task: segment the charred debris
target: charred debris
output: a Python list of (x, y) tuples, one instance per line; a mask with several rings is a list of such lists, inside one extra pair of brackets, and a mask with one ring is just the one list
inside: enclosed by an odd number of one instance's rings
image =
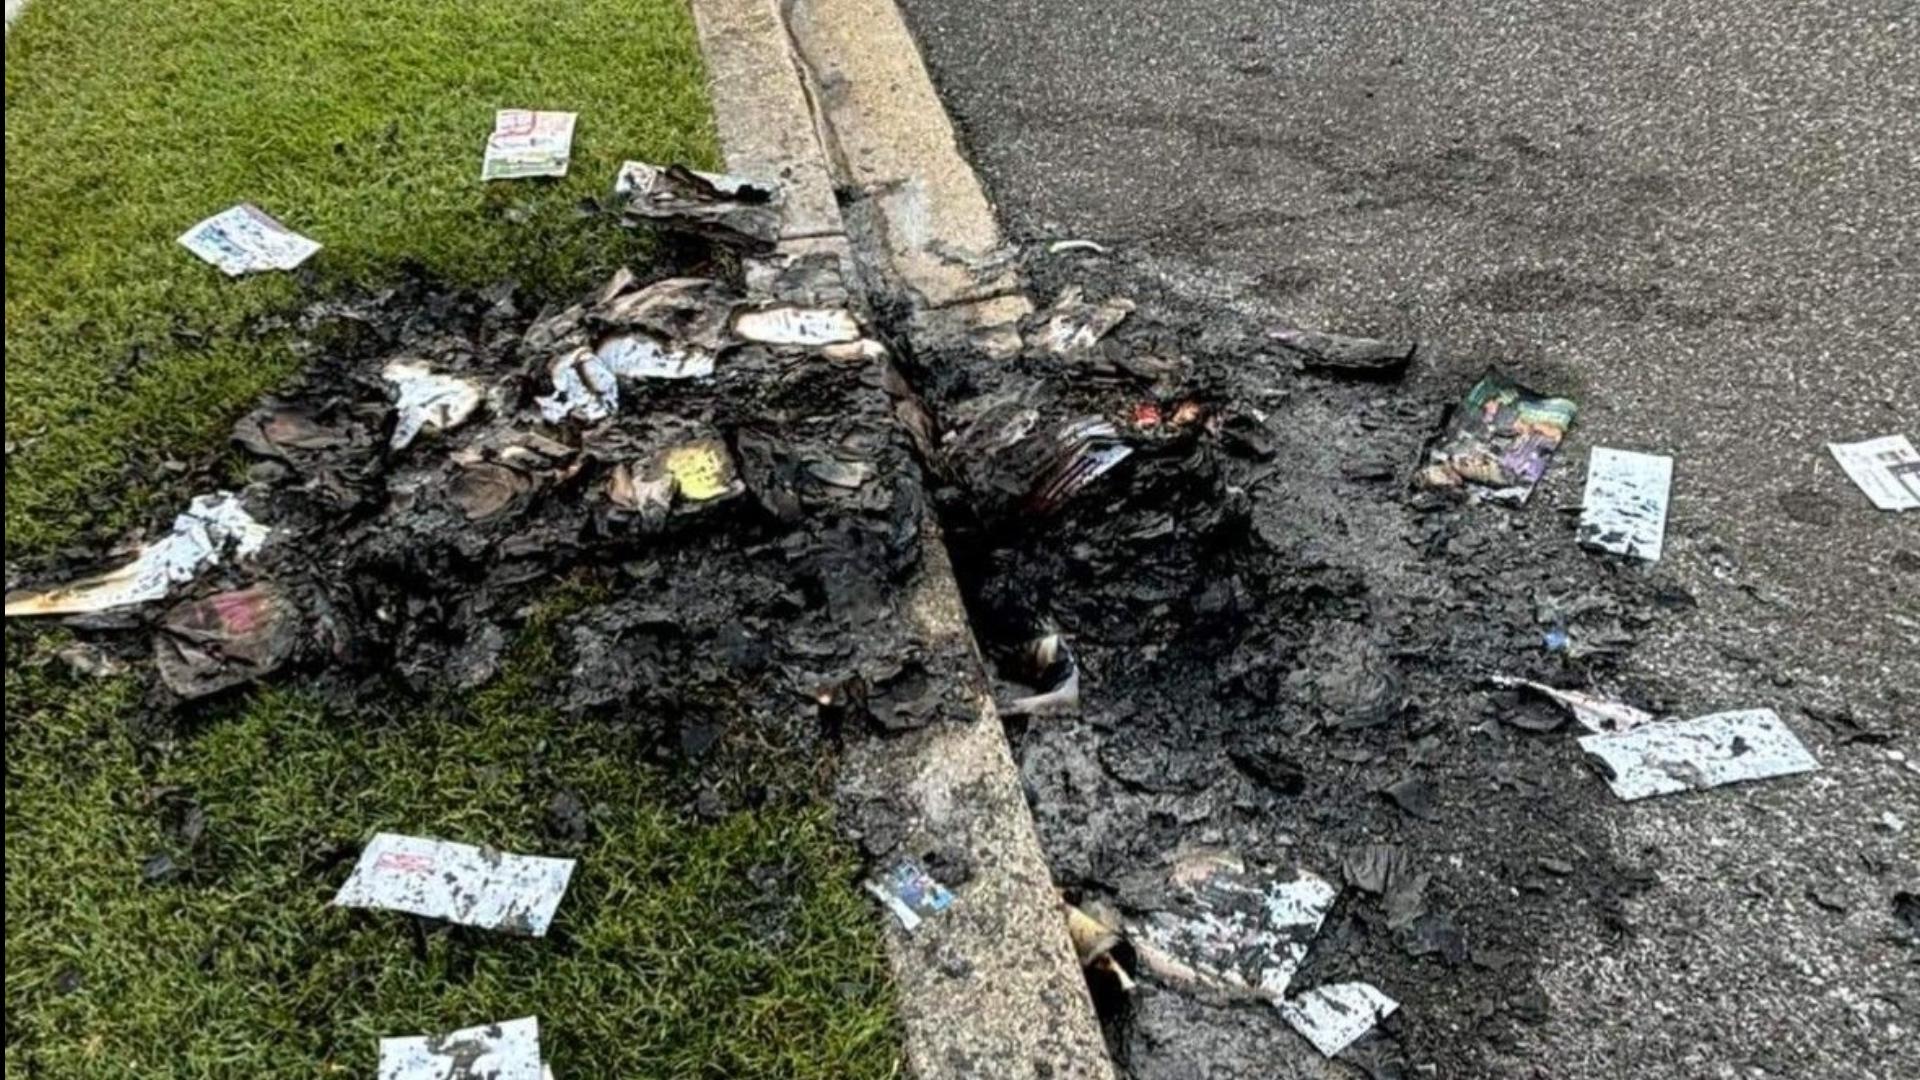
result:
[[(313, 363), (234, 426), (235, 458), (206, 464), (192, 508), (141, 544), (9, 569), (9, 591), (8, 615), (57, 615), (82, 638), (68, 662), (89, 674), (151, 666), (156, 713), (265, 680), (298, 680), (349, 703), (375, 691), (424, 695), (485, 685), (532, 609), (561, 581), (585, 586), (560, 622), (555, 700), (587, 721), (654, 725), (666, 754), (696, 760), (731, 730), (810, 746), (971, 718), (972, 659), (919, 641), (903, 608), (937, 515), (992, 672), (1030, 803), (1120, 1065), (1141, 1078), (1204, 1059), (1230, 1075), (1261, 1073), (1290, 1027), (1377, 1075), (1468, 1075), (1544, 1007), (1530, 960), (1570, 907), (1630, 933), (1623, 899), (1653, 884), (1660, 854), (1617, 866), (1590, 815), (1605, 790), (1527, 687), (1606, 683), (1645, 627), (1693, 603), (1651, 569), (1631, 574), (1580, 552), (1566, 516), (1526, 505), (1573, 418), (1573, 406), (1490, 372), (1457, 407), (1466, 368), (1430, 363), (1416, 343), (1258, 326), (1168, 297), (1136, 306), (1129, 274), (1095, 244), (1035, 249), (1026, 269), (1051, 306), (1028, 319), (1018, 355), (912, 343), (865, 318), (832, 257), (770, 257), (778, 193), (728, 178), (647, 167), (622, 176), (630, 218), (675, 223), (700, 236), (691, 272), (646, 282), (624, 271), (576, 302), (528, 311), (512, 287), (461, 293), (416, 282), (371, 296), (312, 305), (294, 329), (315, 346)], [(870, 841), (881, 900), (915, 927), (966, 901), (963, 872), (936, 864), (884, 867), (889, 845)]]

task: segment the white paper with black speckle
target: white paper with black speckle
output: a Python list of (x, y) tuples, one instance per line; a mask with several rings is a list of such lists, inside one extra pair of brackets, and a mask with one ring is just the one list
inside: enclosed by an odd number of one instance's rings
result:
[(1578, 533), (1579, 542), (1586, 547), (1653, 562), (1661, 557), (1673, 467), (1671, 457), (1596, 447), (1591, 455)]
[(1847, 474), (1878, 509), (1889, 511), (1920, 509), (1920, 454), (1905, 435), (1894, 435), (1859, 442), (1827, 444), (1829, 451)]
[(1583, 750), (1601, 759), (1610, 771), (1609, 784), (1616, 795), (1625, 801), (1816, 770), (1820, 765), (1789, 727), (1769, 708), (1718, 713), (1685, 721), (1645, 724), (1627, 732), (1584, 736), (1579, 741)]
[(1398, 1003), (1370, 984), (1361, 981), (1320, 986), (1279, 1004), (1283, 1017), (1325, 1057), (1334, 1057), (1369, 1031), (1398, 1008)]
[(386, 1038), (379, 1042), (378, 1080), (546, 1080), (550, 1077), (541, 1060), (539, 1024), (535, 1016), (474, 1027), (441, 1035)]
[(1184, 910), (1157, 912), (1133, 929), (1136, 937), (1209, 979), (1220, 980), (1276, 998), (1283, 995), (1338, 893), (1326, 880), (1305, 871), (1287, 875), (1251, 874), (1223, 868), (1187, 885)]
[(574, 860), (510, 854), (464, 844), (386, 833), (375, 835), (334, 900), (336, 906), (382, 908), (525, 936), (545, 936), (575, 868)]

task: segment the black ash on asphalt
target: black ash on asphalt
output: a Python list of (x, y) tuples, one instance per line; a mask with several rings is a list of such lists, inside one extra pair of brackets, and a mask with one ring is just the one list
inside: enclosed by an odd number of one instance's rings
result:
[[(1008, 683), (1035, 687), (1035, 643), (1057, 639), (1073, 658), (1074, 706), (1008, 724), (1043, 846), (1067, 895), (1134, 923), (1173, 906), (1168, 874), (1191, 851), (1225, 848), (1252, 865), (1349, 881), (1292, 982), (1294, 992), (1344, 980), (1373, 982), (1402, 1005), (1377, 1033), (1345, 1054), (1375, 1075), (1476, 1075), (1481, 1061), (1542, 1015), (1535, 964), (1563, 921), (1586, 918), (1631, 933), (1624, 899), (1649, 886), (1658, 852), (1643, 866), (1614, 865), (1597, 821), (1612, 799), (1569, 738), (1535, 733), (1560, 723), (1551, 704), (1487, 686), (1493, 674), (1523, 675), (1564, 686), (1604, 679), (1643, 628), (1686, 599), (1661, 590), (1659, 572), (1625, 575), (1577, 550), (1571, 520), (1538, 503), (1521, 512), (1413, 487), (1423, 451), (1475, 377), (1420, 368), (1414, 344), (1271, 331), (1163, 296), (1113, 261), (1036, 260), (1033, 292), (1065, 300), (1028, 321), (1025, 352), (1009, 361), (961, 348), (918, 351), (906, 372), (923, 396), (918, 427), (937, 433), (929, 477), (982, 646)], [(1115, 1059), (1131, 1078), (1285, 1075), (1303, 1046), (1274, 1008), (1145, 978), (1132, 994), (1116, 994), (1094, 976)]]

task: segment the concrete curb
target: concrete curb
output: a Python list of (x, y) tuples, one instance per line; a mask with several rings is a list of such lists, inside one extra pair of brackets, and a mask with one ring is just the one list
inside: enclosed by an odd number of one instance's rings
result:
[(920, 52), (892, 0), (784, 0), (788, 28), (822, 116), (827, 151), (841, 183), (858, 191), (871, 220), (854, 222), (856, 235), (888, 269), (894, 287), (911, 296), (924, 333), (976, 332), (1017, 350), (1017, 340), (1007, 341), (1013, 322), (1032, 310), (1013, 271), (991, 259), (1003, 245), (996, 216), (969, 163), (960, 152), (952, 125), (927, 73)]
[[(786, 185), (790, 223), (782, 251), (835, 250), (891, 293), (912, 297), (920, 330), (1003, 338), (1031, 307), (1007, 272), (977, 276), (966, 264), (1001, 245), (992, 210), (954, 140), (952, 128), (892, 0), (797, 0), (781, 11), (780, 0), (691, 0), (707, 60), (721, 145), (730, 171), (777, 178)], [(1004, 735), (944, 546), (936, 531), (909, 602), (919, 638), (933, 651), (966, 656), (974, 676), (949, 691), (965, 698), (975, 723), (941, 726), (854, 747), (844, 767), (841, 796), (854, 804), (882, 797), (907, 810), (901, 828), (909, 850), (957, 849), (975, 869), (951, 909), (910, 936), (885, 920), (909, 1069), (922, 1080), (982, 1077), (1112, 1080), (1113, 1072)], [(836, 186), (856, 189), (876, 213), (850, 230), (835, 196)]]
[(706, 62), (717, 131), (729, 171), (781, 183), (785, 195), (783, 239), (845, 237), (845, 228), (836, 202), (834, 182), (815, 127), (815, 115), (775, 0), (693, 0), (692, 7)]

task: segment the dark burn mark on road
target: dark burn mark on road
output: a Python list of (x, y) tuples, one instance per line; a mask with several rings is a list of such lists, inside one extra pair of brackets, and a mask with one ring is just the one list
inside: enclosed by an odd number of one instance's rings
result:
[[(1446, 407), (1467, 388), (1417, 367), (1405, 382), (1381, 386), (1304, 373), (1256, 327), (1159, 291), (1121, 265), (1035, 266), (1037, 297), (1083, 283), (1091, 296), (1132, 295), (1141, 306), (1110, 338), (1077, 355), (1035, 350), (997, 361), (960, 349), (921, 349), (905, 367), (947, 440), (930, 460), (930, 485), (984, 652), (1011, 663), (1037, 634), (1062, 633), (1082, 671), (1080, 714), (1030, 718), (1008, 726), (1042, 843), (1068, 896), (1137, 917), (1166, 907), (1169, 864), (1194, 848), (1226, 847), (1254, 865), (1355, 877), (1311, 947), (1295, 989), (1351, 979), (1373, 982), (1403, 1004), (1376, 1039), (1349, 1052), (1378, 1076), (1487, 1074), (1486, 1062), (1544, 1015), (1536, 965), (1566, 919), (1595, 918), (1606, 933), (1630, 933), (1622, 901), (1649, 883), (1644, 871), (1614, 864), (1599, 819), (1613, 804), (1569, 737), (1533, 735), (1502, 722), (1526, 708), (1516, 694), (1484, 690), (1484, 676), (1503, 671), (1574, 685), (1614, 670), (1637, 629), (1664, 615), (1661, 576), (1611, 577), (1575, 547), (1572, 522), (1535, 508), (1519, 512), (1418, 498), (1380, 478), (1405, 477)], [(1306, 1075), (1286, 1065), (1312, 1054), (1271, 1007), (1228, 1002), (1150, 981), (1131, 997), (1098, 992), (1114, 1056), (1129, 1077)], [(1044, 434), (1086, 416), (1114, 421), (1135, 452), (1049, 516), (1019, 513), (1019, 497), (1039, 470), (1022, 458)], [(1605, 615), (1607, 647), (1574, 658), (1542, 649), (1542, 632), (1558, 618), (1585, 625)], [(1011, 400), (1031, 412), (1010, 442), (981, 438), (976, 420)], [(1179, 432), (1129, 426), (1130, 418), (1170, 416), (1186, 405), (1206, 419)], [(1145, 355), (1171, 361), (1144, 367), (1125, 362)]]

